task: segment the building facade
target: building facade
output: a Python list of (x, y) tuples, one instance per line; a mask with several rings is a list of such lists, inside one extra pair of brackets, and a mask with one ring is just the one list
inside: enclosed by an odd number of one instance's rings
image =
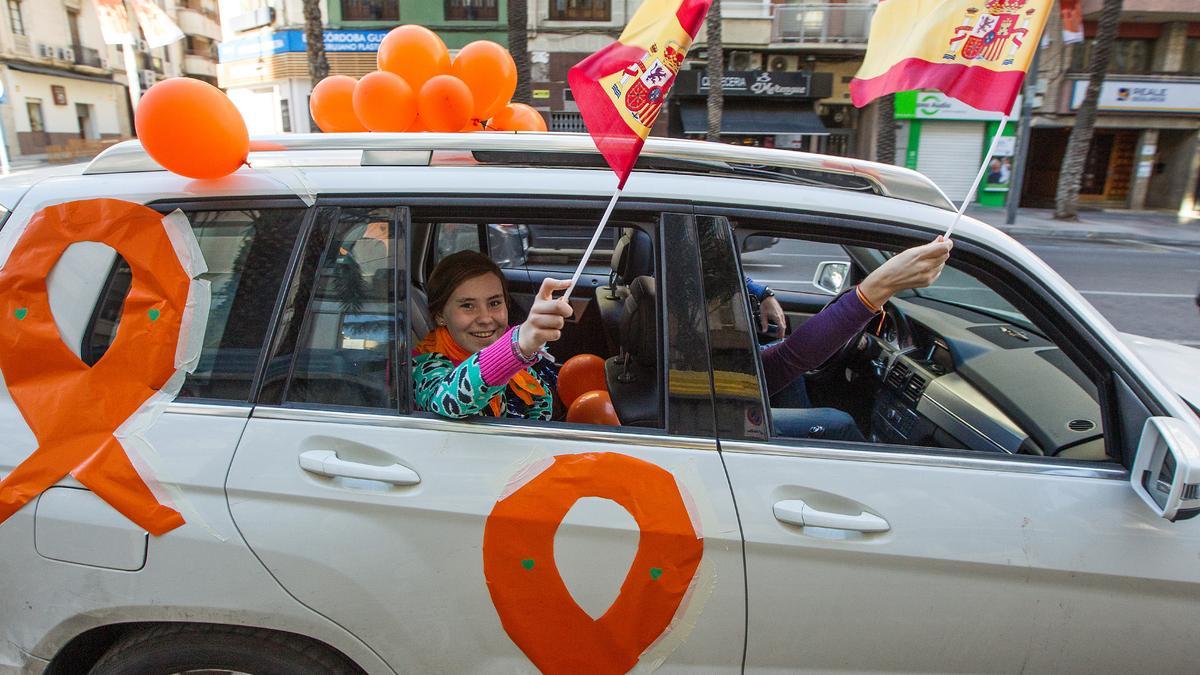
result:
[[(219, 49), (219, 82), (244, 116), (252, 134), (317, 131), (308, 113), (308, 101), (312, 88), (307, 61), (302, 0), (220, 0), (224, 40)], [(506, 45), (507, 39), (505, 0), (322, 0), (321, 9), (325, 30), (324, 45), (331, 75), (362, 76), (376, 69), (377, 46), (390, 29), (403, 24), (421, 24), (440, 35), (452, 52), (475, 40), (490, 40)]]
[[(1079, 200), (1081, 206), (1168, 210), (1188, 214), (1200, 209), (1200, 6), (1193, 0), (1125, 0), (1113, 55), (1099, 99), (1095, 133), (1085, 165)], [(1102, 0), (1084, 0), (1084, 43), (1064, 45), (1057, 15), (1047, 28), (1047, 39), (1041, 51), (1038, 85), (1039, 99), (1032, 122), (1031, 151), (1021, 195), (1022, 206), (1052, 207), (1069, 134), (1087, 85), (1087, 70)]]
[[(0, 104), (0, 116), (4, 129), (4, 138), (10, 157), (65, 159), (93, 154), (104, 142), (133, 136), (131, 107), (121, 49), (104, 44), (94, 3), (90, 0), (6, 0), (0, 28), (0, 80), (5, 88)], [(186, 38), (169, 46), (151, 49), (142, 41), (135, 45), (139, 88), (145, 89), (164, 77), (186, 75), (216, 82), (216, 43), (221, 36), (214, 0), (166, 0), (164, 10), (179, 24)]]

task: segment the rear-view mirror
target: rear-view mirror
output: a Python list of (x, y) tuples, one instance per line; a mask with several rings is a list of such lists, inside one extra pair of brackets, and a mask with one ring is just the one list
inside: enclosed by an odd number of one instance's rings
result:
[(836, 294), (842, 291), (849, 278), (850, 264), (845, 261), (824, 261), (819, 263), (814, 274), (813, 285), (828, 294)]
[(1200, 435), (1182, 421), (1171, 417), (1151, 417), (1146, 421), (1135, 457), (1130, 479), (1134, 491), (1160, 516), (1170, 521), (1190, 518), (1200, 513)]

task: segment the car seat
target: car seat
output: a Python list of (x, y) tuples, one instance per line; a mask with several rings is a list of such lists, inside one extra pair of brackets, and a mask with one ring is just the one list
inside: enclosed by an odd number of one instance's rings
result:
[(624, 299), (619, 327), (621, 352), (605, 362), (605, 370), (607, 385), (615, 409), (623, 426), (658, 427), (661, 423), (661, 403), (658, 368), (657, 309), (655, 279), (644, 275), (633, 278), (628, 287), (628, 296)]
[(596, 299), (610, 352), (616, 351), (620, 343), (620, 325), (623, 313), (622, 306), (629, 293), (628, 288), (631, 282), (638, 277), (653, 275), (653, 246), (649, 235), (636, 228), (624, 228), (614, 247), (611, 262), (611, 272), (608, 285), (597, 289)]

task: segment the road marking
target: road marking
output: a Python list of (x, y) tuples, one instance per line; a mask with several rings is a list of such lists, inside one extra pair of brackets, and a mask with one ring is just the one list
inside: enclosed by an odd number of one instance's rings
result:
[(780, 268), (785, 267), (781, 264), (755, 263), (744, 263), (743, 267), (750, 267), (773, 268)]
[(832, 254), (807, 254), (785, 253), (766, 253), (766, 255), (789, 257), (800, 257), (823, 258), (830, 258)]
[(1107, 295), (1118, 296), (1141, 297), (1172, 298), (1185, 298), (1190, 299), (1196, 296), (1193, 294), (1163, 293), (1143, 292), (1120, 291), (1079, 290), (1082, 295)]
[[(795, 284), (810, 286), (815, 285), (811, 282), (792, 279), (766, 279), (754, 278), (754, 282), (761, 284), (782, 284), (797, 285)], [(780, 288), (787, 289), (781, 286)]]

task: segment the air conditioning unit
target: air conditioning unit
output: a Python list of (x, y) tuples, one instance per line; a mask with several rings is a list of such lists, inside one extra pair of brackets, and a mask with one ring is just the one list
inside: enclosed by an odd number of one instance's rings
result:
[(53, 59), (55, 56), (55, 52), (54, 47), (44, 44), (37, 44), (37, 55), (42, 58)]
[(771, 55), (768, 60), (768, 71), (796, 71), (799, 67), (799, 57), (795, 55)]
[(75, 58), (75, 54), (73, 48), (67, 47), (65, 48), (57, 48), (57, 58), (62, 61), (69, 62), (74, 62)]
[(761, 60), (759, 53), (744, 51), (733, 51), (729, 53), (727, 67), (728, 70), (739, 71), (759, 70)]
[(139, 71), (140, 79), (140, 84), (143, 89), (148, 89), (158, 82), (158, 75), (154, 71), (148, 70), (143, 70)]

